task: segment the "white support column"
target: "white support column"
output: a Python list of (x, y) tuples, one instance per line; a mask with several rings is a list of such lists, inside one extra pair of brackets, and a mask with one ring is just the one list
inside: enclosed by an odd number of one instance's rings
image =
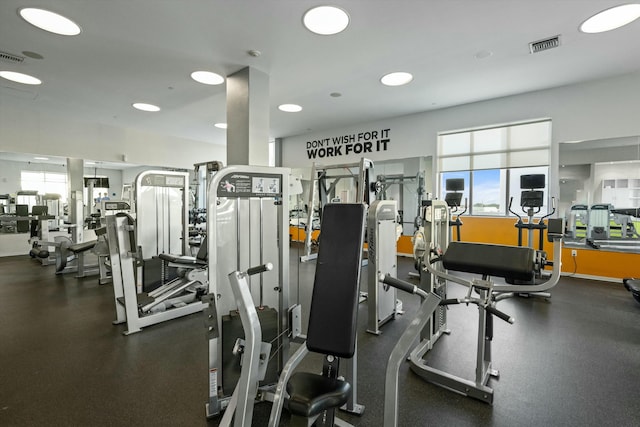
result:
[(83, 178), (84, 174), (84, 159), (67, 158), (67, 180), (69, 192), (69, 198), (68, 202), (69, 208), (69, 222), (75, 226), (72, 230), (72, 241), (75, 243), (83, 242), (84, 212), (84, 182)]
[(249, 67), (247, 67), (227, 77), (227, 165), (258, 165), (267, 166), (269, 157), (268, 147), (269, 135), (269, 75)]

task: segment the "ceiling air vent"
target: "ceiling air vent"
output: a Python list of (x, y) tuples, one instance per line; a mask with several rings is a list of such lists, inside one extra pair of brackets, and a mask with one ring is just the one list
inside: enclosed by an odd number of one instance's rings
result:
[(8, 62), (13, 63), (21, 63), (26, 59), (22, 56), (17, 55), (1, 51), (0, 52), (0, 61)]
[(553, 37), (533, 42), (529, 44), (530, 53), (536, 53), (558, 47), (560, 44), (560, 36), (558, 35)]

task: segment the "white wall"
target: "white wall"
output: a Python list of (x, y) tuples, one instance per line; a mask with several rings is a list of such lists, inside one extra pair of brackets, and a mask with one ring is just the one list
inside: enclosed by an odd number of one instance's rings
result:
[[(557, 193), (558, 142), (566, 141), (600, 139), (640, 135), (640, 121), (637, 116), (640, 109), (640, 72), (617, 77), (491, 100), (366, 123), (356, 124), (348, 127), (283, 138), (283, 166), (294, 167), (306, 167), (314, 161), (307, 155), (307, 144), (314, 141), (330, 139), (343, 135), (355, 135), (356, 141), (359, 133), (374, 130), (388, 129), (389, 140), (386, 151), (374, 151), (364, 155), (373, 160), (379, 160), (436, 155), (437, 133), (445, 131), (458, 130), (544, 118), (552, 118), (552, 140), (553, 144), (550, 177), (552, 195)], [(344, 147), (342, 155), (321, 159), (323, 164), (333, 164), (358, 161), (362, 154), (344, 154)]]
[(103, 124), (83, 122), (69, 117), (50, 115), (45, 115), (7, 97), (0, 97), (0, 141), (2, 151), (88, 159), (100, 161), (123, 162), (123, 155), (126, 155), (126, 161), (134, 164), (180, 168), (192, 168), (193, 164), (206, 160), (226, 160), (226, 147), (217, 145), (165, 135), (155, 134)]

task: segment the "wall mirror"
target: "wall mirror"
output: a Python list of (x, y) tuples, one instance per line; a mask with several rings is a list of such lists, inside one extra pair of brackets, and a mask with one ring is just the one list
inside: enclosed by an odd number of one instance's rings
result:
[(638, 211), (640, 207), (640, 136), (561, 143), (559, 151), (559, 185), (560, 191), (559, 214), (567, 220), (567, 237), (566, 241), (568, 245), (585, 245), (603, 249), (640, 252), (640, 220)]

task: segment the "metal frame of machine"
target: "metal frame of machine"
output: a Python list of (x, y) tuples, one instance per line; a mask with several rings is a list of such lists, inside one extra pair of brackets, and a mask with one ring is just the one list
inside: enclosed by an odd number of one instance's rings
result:
[[(325, 166), (313, 163), (311, 171), (311, 184), (309, 194), (308, 212), (304, 250), (304, 255), (300, 257), (302, 262), (304, 262), (315, 259), (318, 255), (312, 252), (312, 241), (314, 205), (316, 198), (318, 198), (321, 217), (322, 207), (328, 202), (327, 198), (335, 191), (335, 187), (339, 180), (343, 178), (355, 179), (355, 185), (357, 189), (357, 193), (355, 203), (367, 203), (375, 198), (372, 196), (368, 201), (366, 195), (370, 191), (369, 184), (369, 171), (373, 166), (373, 162), (363, 157), (358, 163), (340, 164)], [(349, 174), (339, 175), (328, 175), (327, 170), (345, 169)], [(326, 179), (336, 179), (327, 188)], [(350, 170), (357, 168), (357, 173)]]
[[(209, 265), (209, 294), (202, 299), (209, 303), (204, 312), (208, 331), (209, 355), (209, 397), (206, 406), (206, 417), (218, 416), (232, 400), (230, 395), (240, 377), (240, 360), (241, 346), (234, 345), (243, 332), (239, 325), (238, 304), (230, 287), (228, 275), (235, 271), (243, 271), (253, 265), (273, 263), (273, 270), (264, 272), (250, 282), (251, 294), (259, 316), (264, 316), (260, 322), (264, 326), (266, 317), (277, 330), (274, 338), (263, 332), (262, 339), (268, 340), (273, 349), (268, 364), (266, 378), (257, 389), (256, 400), (267, 400), (284, 363), (289, 357), (290, 340), (300, 334), (300, 314), (298, 305), (289, 306), (289, 235), (288, 231), (289, 169), (254, 166), (229, 166), (220, 170), (213, 178), (209, 186), (207, 202), (207, 222)], [(276, 372), (276, 380), (271, 382), (271, 371)], [(296, 327), (290, 319), (298, 319)], [(233, 349), (227, 347), (225, 343), (231, 343)]]
[[(116, 313), (114, 324), (127, 323), (127, 329), (123, 334), (128, 335), (139, 331), (144, 327), (204, 310), (205, 305), (195, 297), (194, 292), (184, 295), (185, 290), (198, 286), (206, 286), (207, 275), (206, 268), (196, 265), (185, 266), (182, 277), (170, 281), (165, 279), (163, 271), (161, 286), (145, 295), (140, 295), (142, 290), (142, 263), (151, 257), (165, 253), (184, 255), (188, 253), (187, 227), (188, 195), (188, 172), (183, 172), (150, 170), (142, 172), (137, 176), (135, 193), (136, 207), (136, 220), (130, 215), (122, 213), (106, 216), (107, 231)], [(175, 206), (178, 200), (181, 205)]]
[(396, 289), (383, 284), (377, 279), (378, 275), (384, 272), (395, 277), (397, 273), (397, 252), (396, 248), (397, 234), (397, 202), (393, 200), (374, 200), (371, 205), (368, 212), (367, 223), (368, 249), (368, 290), (367, 297), (368, 311), (367, 332), (377, 335), (381, 334), (380, 327), (400, 314), (397, 308)]

